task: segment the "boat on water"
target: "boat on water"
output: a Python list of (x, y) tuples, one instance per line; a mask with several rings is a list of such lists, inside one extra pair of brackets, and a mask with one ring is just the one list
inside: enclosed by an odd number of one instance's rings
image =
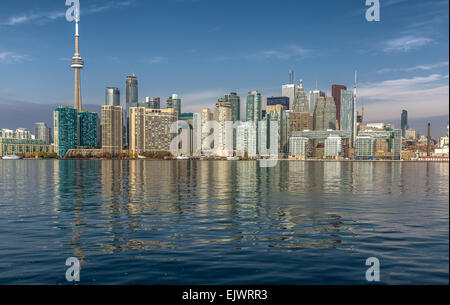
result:
[(179, 156), (178, 155), (177, 160), (189, 160), (189, 157), (185, 156)]
[(15, 155), (8, 155), (1, 158), (4, 160), (18, 160), (23, 159), (23, 157)]
[(227, 160), (230, 161), (238, 161), (241, 159), (238, 157), (227, 157)]

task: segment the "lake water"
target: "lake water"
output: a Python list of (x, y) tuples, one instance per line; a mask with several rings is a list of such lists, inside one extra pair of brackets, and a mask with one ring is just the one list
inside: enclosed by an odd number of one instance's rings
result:
[(0, 165), (0, 284), (66, 284), (66, 258), (77, 257), (81, 262), (81, 284), (366, 284), (366, 258), (375, 257), (380, 261), (381, 284), (449, 284), (449, 163), (353, 162), (318, 162), (280, 161), (275, 168), (260, 168), (258, 161), (241, 162), (221, 161), (145, 161), (3, 160)]

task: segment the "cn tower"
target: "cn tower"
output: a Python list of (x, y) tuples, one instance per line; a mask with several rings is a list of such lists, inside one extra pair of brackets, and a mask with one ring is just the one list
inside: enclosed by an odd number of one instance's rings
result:
[(81, 81), (80, 74), (81, 70), (84, 66), (84, 62), (80, 55), (79, 50), (79, 14), (77, 11), (75, 14), (75, 53), (71, 61), (71, 66), (75, 71), (75, 86), (74, 103), (74, 107), (78, 112), (82, 111), (81, 85)]

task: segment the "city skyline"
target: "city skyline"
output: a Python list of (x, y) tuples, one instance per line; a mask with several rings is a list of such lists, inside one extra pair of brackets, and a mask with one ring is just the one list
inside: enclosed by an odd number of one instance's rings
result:
[[(392, 41), (378, 52), (371, 54), (370, 48), (363, 52), (370, 59), (376, 59), (377, 69), (371, 72), (368, 66), (372, 60), (353, 59), (337, 54), (347, 49), (344, 42), (337, 53), (330, 58), (334, 62), (328, 62), (319, 51), (315, 56), (306, 50), (283, 46), (283, 51), (266, 50), (264, 38), (254, 45), (254, 51), (265, 55), (253, 59), (237, 57), (233, 59), (222, 58), (211, 62), (197, 50), (191, 59), (186, 51), (181, 51), (184, 61), (183, 65), (161, 58), (154, 58), (147, 64), (138, 63), (138, 56), (117, 62), (97, 58), (99, 52), (108, 57), (107, 52), (92, 42), (92, 35), (104, 30), (103, 26), (108, 25), (108, 29), (114, 29), (118, 26), (112, 23), (114, 15), (125, 10), (129, 13), (137, 14), (136, 9), (148, 6), (141, 1), (113, 2), (96, 1), (84, 6), (81, 2), (83, 38), (85, 57), (94, 67), (87, 70), (82, 84), (85, 104), (102, 105), (104, 88), (112, 86), (124, 91), (123, 78), (134, 70), (139, 77), (141, 92), (139, 103), (147, 96), (160, 96), (163, 100), (174, 93), (179, 94), (186, 112), (196, 111), (215, 103), (217, 98), (229, 92), (236, 92), (241, 96), (250, 91), (257, 90), (262, 94), (264, 106), (267, 97), (280, 95), (281, 85), (288, 83), (288, 70), (295, 69), (297, 77), (304, 80), (306, 91), (315, 89), (317, 80), (318, 88), (331, 95), (331, 84), (341, 84), (351, 87), (353, 70), (358, 68), (360, 77), (359, 96), (365, 98), (367, 121), (391, 120), (398, 117), (396, 109), (408, 109), (410, 119), (437, 116), (448, 110), (448, 45), (442, 45), (438, 38), (421, 40), (416, 39)], [(24, 80), (34, 93), (31, 97), (27, 91), (15, 91), (16, 84), (9, 83), (27, 70), (27, 76), (41, 65), (33, 55), (7, 49), (0, 43), (0, 68), (13, 71), (6, 79), (2, 72), (0, 79), (10, 89), (0, 88), (0, 105), (13, 101), (23, 101), (46, 104), (50, 102), (70, 105), (71, 96), (64, 92), (73, 81), (63, 60), (48, 60), (50, 68), (59, 74), (55, 82), (59, 84), (50, 90), (47, 84), (38, 85), (45, 77), (36, 81), (36, 85), (31, 85), (31, 81)], [(35, 14), (15, 10), (14, 5), (2, 11), (0, 18), (7, 21), (0, 23), (0, 35), (15, 33), (22, 37), (31, 35), (36, 29), (52, 28), (53, 35), (57, 31), (61, 41), (50, 43), (58, 49), (66, 49), (74, 45), (67, 40), (73, 38), (73, 23), (68, 23), (58, 12), (66, 8), (44, 0), (38, 10), (51, 9), (56, 13), (52, 15), (36, 12), (38, 8), (30, 9)], [(364, 5), (354, 5), (355, 13), (347, 19), (361, 24), (372, 35), (388, 25), (397, 29), (404, 27), (409, 19), (404, 16), (405, 5), (408, 11), (417, 10), (422, 5), (414, 0), (408, 3), (384, 1), (382, 22), (375, 24), (368, 23), (363, 17)], [(427, 15), (434, 14), (435, 18), (427, 21), (421, 28), (421, 34), (432, 33), (431, 29), (437, 29), (434, 34), (442, 36), (449, 32), (444, 25), (448, 23), (448, 17), (438, 12), (437, 7), (448, 7), (448, 3), (438, 2), (428, 6)], [(186, 2), (169, 2), (174, 16), (179, 16), (180, 10), (203, 5), (203, 14), (221, 4), (221, 0), (207, 5), (205, 1)], [(401, 21), (394, 25), (392, 15), (399, 9), (403, 10)], [(151, 2), (162, 13), (167, 7), (166, 1)], [(231, 26), (215, 30), (218, 37), (234, 30)], [(438, 63), (424, 62), (420, 55), (425, 51), (428, 58), (440, 59)], [(256, 8), (266, 12), (273, 4), (262, 2)], [(192, 64), (199, 62), (201, 56), (207, 62), (206, 66), (197, 65), (196, 69), (192, 70)], [(430, 99), (426, 108), (416, 100), (425, 96)], [(378, 116), (387, 105), (394, 110), (383, 117)], [(239, 7), (241, 14), (251, 7), (247, 1)], [(286, 33), (278, 31), (274, 44), (282, 46), (278, 42)], [(105, 25), (93, 27), (91, 23), (98, 21), (103, 18)], [(207, 55), (218, 56), (213, 43), (207, 47), (214, 48)], [(179, 79), (187, 75), (185, 69), (195, 76), (184, 80)], [(307, 41), (308, 34), (303, 31), (301, 41)], [(315, 9), (312, 3), (304, 3), (305, 8)], [(255, 31), (247, 23), (244, 31)], [(106, 35), (104, 42), (111, 41), (111, 35)], [(330, 37), (322, 28), (323, 38)], [(323, 8), (324, 17), (331, 12)], [(252, 67), (257, 73), (247, 74)], [(341, 28), (349, 32), (348, 24)], [(20, 43), (8, 43), (9, 48)], [(243, 68), (237, 70), (235, 66), (243, 64)], [(173, 69), (179, 73), (167, 75)], [(287, 0), (286, 4), (299, 5)], [(318, 62), (324, 62), (323, 66), (317, 67)], [(56, 24), (61, 25), (57, 30), (53, 28)], [(171, 48), (163, 47), (166, 53)], [(221, 11), (215, 10), (219, 17)], [(45, 93), (34, 94), (40, 90)], [(329, 21), (335, 22), (336, 16)], [(210, 70), (206, 75), (204, 69)], [(287, 28), (287, 32), (295, 30)], [(345, 4), (344, 9), (350, 8)], [(63, 55), (58, 51), (57, 56)]]

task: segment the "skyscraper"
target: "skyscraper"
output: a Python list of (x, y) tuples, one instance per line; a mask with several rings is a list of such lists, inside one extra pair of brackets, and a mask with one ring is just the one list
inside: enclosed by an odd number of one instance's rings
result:
[(120, 106), (120, 90), (117, 88), (111, 87), (107, 87), (105, 91), (105, 105), (114, 106)]
[(178, 114), (179, 116), (181, 113), (181, 100), (178, 95), (179, 94), (172, 94), (172, 96), (167, 99), (167, 109), (174, 109)]
[(325, 92), (318, 90), (312, 90), (314, 91), (310, 91), (309, 102), (310, 108), (309, 112), (310, 112), (314, 113), (316, 104), (318, 97), (326, 97), (326, 96)]
[(406, 135), (406, 131), (408, 128), (408, 112), (405, 110), (403, 110), (401, 116), (401, 124), (402, 136), (404, 139)]
[[(347, 90), (347, 87), (343, 85), (334, 85), (333, 83), (332, 88), (332, 96), (334, 99), (336, 106), (336, 116), (338, 123), (339, 124), (340, 124), (341, 106), (341, 90)], [(338, 126), (339, 128), (341, 127), (339, 126)]]
[(128, 146), (129, 144), (129, 136), (130, 138), (129, 131), (130, 127), (129, 126), (130, 108), (133, 107), (137, 107), (138, 105), (138, 81), (134, 73), (132, 74), (134, 75), (126, 77), (126, 141)]
[(231, 92), (230, 94), (225, 95), (225, 99), (226, 99), (231, 103), (232, 115), (232, 120), (233, 122), (240, 121), (241, 118), (240, 113), (240, 97), (235, 92)]
[(35, 124), (35, 139), (44, 141), (46, 145), (49, 145), (51, 142), (51, 128), (47, 127), (46, 123), (42, 122), (39, 122)]
[(336, 106), (333, 97), (327, 97), (326, 100), (325, 104), (324, 119), (324, 130), (329, 130), (327, 129), (336, 130)]
[(211, 148), (210, 143), (206, 142), (207, 138), (211, 135), (211, 130), (212, 126), (208, 126), (208, 122), (212, 121), (213, 119), (213, 115), (210, 110), (209, 108), (205, 108), (201, 110), (200, 117), (200, 125), (199, 127), (201, 135), (200, 137), (201, 143), (200, 145), (202, 153), (208, 153), (208, 155), (211, 151)]
[(79, 50), (79, 27), (80, 13), (77, 8), (75, 11), (75, 53), (71, 61), (71, 66), (75, 71), (75, 85), (74, 104), (74, 108), (78, 111), (82, 111), (81, 83), (81, 70), (84, 66), (84, 62), (80, 55)]
[(102, 129), (102, 148), (104, 153), (109, 153), (114, 156), (115, 155), (122, 153), (123, 114), (122, 105), (115, 106), (106, 104), (102, 106)]
[(262, 102), (260, 93), (257, 91), (250, 91), (247, 97), (246, 112), (246, 121), (252, 121), (256, 123), (259, 122), (262, 118)]
[(79, 139), (79, 146), (86, 148), (96, 148), (98, 145), (98, 114), (93, 112), (87, 111), (78, 112)]
[(324, 122), (325, 116), (325, 108), (326, 104), (325, 101), (325, 97), (319, 96), (317, 99), (314, 112), (314, 130), (326, 130), (325, 125), (325, 120)]
[(216, 104), (216, 108), (214, 112), (214, 119), (219, 125), (219, 130), (214, 133), (218, 133), (215, 138), (219, 141), (215, 145), (216, 150), (215, 154), (219, 156), (225, 157), (232, 156), (233, 152), (233, 146), (232, 141), (233, 141), (231, 125), (227, 126), (227, 124), (230, 124), (232, 119), (232, 105), (230, 101), (226, 99), (219, 99)]
[(303, 87), (303, 82), (301, 79), (299, 87), (297, 88), (295, 96), (292, 110), (299, 112), (308, 112), (309, 110), (309, 103), (308, 98), (305, 91)]
[(290, 98), (289, 99), (289, 110), (293, 109), (293, 104), (295, 100), (295, 95), (297, 91), (298, 87), (297, 85), (293, 84), (282, 85), (282, 96)]
[(340, 130), (347, 131), (351, 131), (352, 136), (351, 145), (354, 143), (353, 138), (354, 130), (356, 129), (355, 112), (356, 112), (354, 100), (354, 93), (350, 90), (341, 90), (341, 96), (340, 125)]
[(54, 150), (60, 157), (64, 157), (69, 149), (77, 148), (78, 144), (78, 114), (77, 110), (71, 107), (66, 107), (62, 106), (55, 109), (54, 114)]

